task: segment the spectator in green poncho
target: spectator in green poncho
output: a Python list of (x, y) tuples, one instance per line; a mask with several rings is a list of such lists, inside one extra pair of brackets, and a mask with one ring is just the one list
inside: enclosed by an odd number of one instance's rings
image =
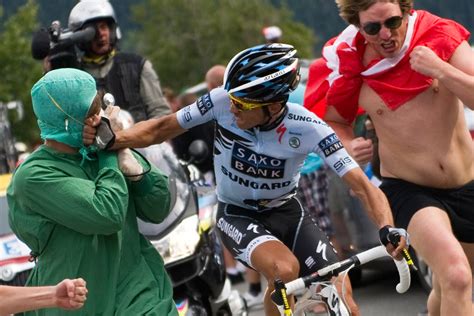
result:
[(168, 215), (170, 200), (166, 176), (153, 167), (149, 173), (135, 177), (126, 177), (127, 172), (141, 173), (147, 164), (129, 151), (112, 152), (108, 151), (93, 152), (93, 148), (83, 146), (82, 139), (83, 122), (87, 118), (99, 113), (101, 106), (101, 97), (97, 94), (95, 81), (88, 73), (74, 69), (60, 69), (49, 72), (34, 85), (31, 92), (33, 107), (45, 143), (27, 158), (18, 168), (7, 191), (7, 195), (10, 211), (9, 218), (12, 229), (31, 249), (37, 263), (27, 282), (28, 286), (54, 285), (65, 278), (81, 277), (87, 281), (89, 293), (87, 302), (81, 310), (68, 312), (58, 309), (43, 309), (33, 314), (38, 315), (178, 315), (172, 297), (172, 288), (161, 257), (149, 242), (138, 232), (137, 217), (149, 222), (158, 223)]

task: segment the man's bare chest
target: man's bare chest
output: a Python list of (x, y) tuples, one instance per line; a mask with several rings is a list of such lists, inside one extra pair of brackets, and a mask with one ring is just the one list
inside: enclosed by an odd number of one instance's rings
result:
[(365, 84), (362, 85), (359, 98), (359, 103), (366, 111), (370, 115), (374, 122), (378, 122), (379, 127), (383, 126), (389, 128), (412, 127), (414, 128), (436, 124), (441, 124), (447, 120), (453, 119), (456, 115), (457, 101), (450, 93), (435, 80), (433, 84), (423, 92), (395, 109), (390, 109), (375, 91)]

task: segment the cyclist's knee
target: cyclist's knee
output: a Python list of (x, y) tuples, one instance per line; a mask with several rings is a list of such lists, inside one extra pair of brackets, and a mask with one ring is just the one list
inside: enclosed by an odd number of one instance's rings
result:
[(272, 266), (271, 272), (266, 274), (268, 280), (272, 282), (276, 278), (280, 279), (285, 282), (288, 282), (298, 278), (299, 272), (299, 264), (296, 258), (288, 258), (288, 260), (274, 260)]

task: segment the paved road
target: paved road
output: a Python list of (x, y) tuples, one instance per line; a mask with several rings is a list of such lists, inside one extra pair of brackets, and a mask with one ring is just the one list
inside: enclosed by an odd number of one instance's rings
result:
[[(398, 276), (396, 271), (388, 265), (374, 269), (364, 269), (361, 284), (354, 288), (354, 297), (360, 308), (362, 316), (417, 316), (418, 312), (423, 310), (427, 298), (427, 294), (421, 287), (416, 277), (413, 277), (411, 287), (406, 294), (398, 294), (395, 290)], [(249, 316), (264, 316), (263, 308), (251, 309)], [(242, 292), (246, 290), (245, 284), (240, 284), (236, 287)]]

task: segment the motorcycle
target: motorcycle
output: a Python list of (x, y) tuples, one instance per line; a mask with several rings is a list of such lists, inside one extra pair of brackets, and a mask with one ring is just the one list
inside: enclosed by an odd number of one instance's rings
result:
[(217, 199), (214, 186), (206, 182), (202, 174), (193, 164), (205, 158), (209, 153), (207, 146), (203, 141), (197, 140), (191, 144), (189, 149), (191, 161), (178, 161), (170, 148), (166, 149), (163, 144), (158, 148), (150, 147), (142, 153), (169, 176), (170, 190), (175, 197), (172, 202), (172, 209), (165, 221), (159, 224), (150, 224), (139, 220), (140, 231), (147, 237), (162, 256), (173, 286), (174, 297), (179, 315), (214, 315), (218, 316), (247, 315), (247, 309), (244, 301), (237, 290), (231, 288), (230, 282), (226, 275), (223, 257), (222, 246), (215, 230), (215, 215), (217, 208)]
[(11, 178), (11, 173), (14, 169), (18, 158), (10, 123), (8, 117), (8, 110), (16, 110), (16, 116), (20, 121), (23, 117), (23, 104), (19, 101), (13, 101), (5, 103), (0, 102), (0, 285), (15, 285), (20, 286), (25, 283), (29, 272), (33, 267), (34, 263), (29, 261), (30, 255), (30, 249), (13, 234), (8, 224), (8, 208), (6, 198), (6, 190)]
[(29, 272), (34, 266), (34, 262), (30, 262), (30, 249), (16, 237), (16, 235), (10, 233), (0, 237), (0, 285), (21, 286), (25, 284), (29, 274)]

